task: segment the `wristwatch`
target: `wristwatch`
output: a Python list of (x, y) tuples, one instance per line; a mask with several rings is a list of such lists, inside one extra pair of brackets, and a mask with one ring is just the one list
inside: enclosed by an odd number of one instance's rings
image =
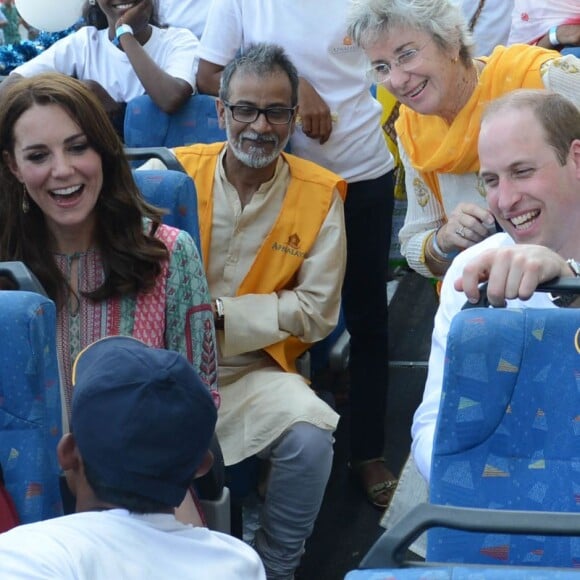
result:
[(569, 267), (572, 271), (575, 277), (580, 277), (580, 263), (575, 260), (572, 258), (566, 260), (566, 262)]
[(118, 47), (120, 44), (120, 37), (125, 34), (129, 34), (134, 36), (134, 32), (132, 27), (127, 24), (122, 24), (116, 28), (115, 33), (115, 39), (113, 40), (113, 44)]
[(223, 302), (220, 298), (216, 298), (214, 303), (215, 307), (215, 324), (216, 328), (220, 329), (224, 329), (224, 313), (225, 315)]
[[(553, 296), (553, 302), (556, 306), (561, 307), (569, 307), (570, 305), (577, 304), (577, 300), (580, 298), (580, 294), (570, 293), (566, 293), (559, 296)], [(580, 278), (580, 263), (571, 258), (565, 261), (576, 278)]]

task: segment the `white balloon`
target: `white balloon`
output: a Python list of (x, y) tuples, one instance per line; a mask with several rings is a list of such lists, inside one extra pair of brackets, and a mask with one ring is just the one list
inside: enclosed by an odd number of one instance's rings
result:
[(51, 32), (60, 32), (73, 25), (81, 17), (84, 0), (58, 0), (54, 1), (44, 0), (15, 0), (16, 7), (21, 17), (30, 25), (40, 30)]

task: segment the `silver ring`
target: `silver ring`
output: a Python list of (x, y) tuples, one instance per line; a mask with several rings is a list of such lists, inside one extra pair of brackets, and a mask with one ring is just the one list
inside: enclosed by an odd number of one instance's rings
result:
[(463, 238), (465, 237), (465, 227), (462, 225), (460, 228), (456, 229), (456, 234), (457, 234)]

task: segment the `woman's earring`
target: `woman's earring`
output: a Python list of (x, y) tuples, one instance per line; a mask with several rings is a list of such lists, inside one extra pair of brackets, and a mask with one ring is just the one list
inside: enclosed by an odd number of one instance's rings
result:
[(89, 0), (89, 5), (94, 6), (96, 4), (96, 0)]
[(28, 193), (25, 185), (23, 185), (23, 191), (22, 206), (22, 210), (24, 214), (28, 213), (30, 209), (30, 206), (28, 198)]

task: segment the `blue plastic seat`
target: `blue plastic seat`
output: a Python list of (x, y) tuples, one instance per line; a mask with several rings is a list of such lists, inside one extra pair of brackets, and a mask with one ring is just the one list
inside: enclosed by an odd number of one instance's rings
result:
[[(481, 309), (464, 311), (454, 318), (447, 346), (443, 399), (439, 415), (432, 462), (430, 501), (437, 504), (496, 509), (511, 509), (577, 513), (580, 522), (580, 310), (554, 309)], [(577, 539), (488, 535), (473, 536), (436, 528), (429, 534), (427, 559), (441, 561), (543, 565), (548, 566), (580, 566), (580, 543)]]
[(194, 240), (199, 252), (201, 247), (200, 240), (197, 199), (196, 189), (193, 180), (184, 172), (173, 170), (137, 170), (132, 173), (136, 182), (145, 199), (150, 203), (156, 206), (168, 210), (163, 219), (164, 223), (188, 232)]
[[(572, 308), (528, 309), (478, 309), (462, 311), (454, 317), (448, 336), (442, 398), (437, 424), (430, 481), (430, 503), (420, 506), (382, 536), (360, 564), (362, 570), (350, 573), (349, 580), (378, 577), (399, 578), (499, 578), (567, 578), (573, 569), (580, 569), (580, 310)], [(417, 576), (419, 568), (394, 569), (404, 560), (404, 549), (428, 527), (427, 563), (455, 563), (455, 566), (420, 568), (425, 576)]]
[(124, 124), (124, 139), (127, 147), (174, 147), (197, 143), (209, 143), (226, 140), (226, 130), (220, 129), (215, 104), (215, 98), (209, 95), (195, 94), (175, 113), (170, 115), (164, 112), (155, 105), (149, 96), (145, 95), (136, 98), (127, 103)]
[[(62, 433), (62, 426), (60, 384), (56, 348), (56, 315), (54, 302), (42, 295), (31, 291), (7, 290), (0, 292), (0, 334), (3, 343), (0, 349), (0, 463), (3, 469), (6, 486), (14, 501), (21, 523), (30, 523), (62, 515), (62, 504), (59, 485), (60, 468), (57, 460), (56, 447)], [(0, 263), (0, 275), (9, 274), (12, 266), (23, 266), (18, 263)]]

